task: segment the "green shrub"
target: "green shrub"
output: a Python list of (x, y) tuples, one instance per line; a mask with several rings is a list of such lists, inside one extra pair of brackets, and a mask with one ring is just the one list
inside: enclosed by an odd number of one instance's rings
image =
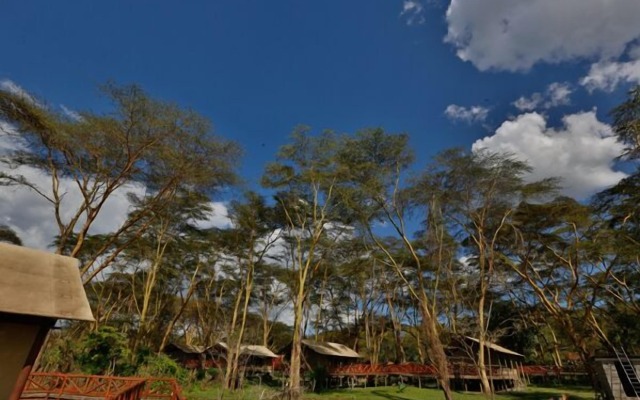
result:
[(212, 367), (207, 369), (207, 373), (210, 378), (210, 380), (216, 380), (220, 375), (220, 371), (218, 368)]
[(182, 383), (187, 382), (189, 375), (187, 371), (175, 361), (166, 355), (164, 354), (152, 354), (147, 357), (143, 364), (138, 367), (137, 374), (141, 376), (149, 376), (161, 378), (172, 378), (176, 379)]
[(201, 381), (205, 379), (207, 373), (206, 370), (202, 369), (197, 369), (196, 372), (195, 378), (197, 381)]
[(88, 374), (103, 375), (115, 374), (116, 375), (130, 375), (135, 369), (129, 362), (129, 353), (127, 338), (113, 327), (105, 326), (101, 326), (97, 331), (91, 332), (82, 340), (80, 346), (82, 351), (77, 357), (77, 364), (83, 372)]

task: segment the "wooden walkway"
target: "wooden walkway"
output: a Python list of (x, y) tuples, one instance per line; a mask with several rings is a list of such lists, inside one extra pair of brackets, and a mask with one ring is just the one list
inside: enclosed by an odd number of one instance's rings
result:
[(49, 373), (32, 373), (29, 378), (21, 396), (23, 400), (43, 399), (48, 400), (94, 400), (98, 399), (113, 400), (186, 400), (182, 397), (180, 387), (174, 379), (167, 379), (136, 377), (124, 377), (89, 375)]

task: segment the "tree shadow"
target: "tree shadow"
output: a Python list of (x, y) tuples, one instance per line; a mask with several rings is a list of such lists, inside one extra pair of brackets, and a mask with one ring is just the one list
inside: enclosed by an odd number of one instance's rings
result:
[(403, 396), (402, 393), (394, 394), (389, 393), (378, 390), (372, 390), (371, 394), (380, 398), (382, 398), (390, 400), (412, 400), (412, 398)]
[[(524, 392), (507, 392), (509, 397), (519, 400), (544, 400), (557, 399), (561, 397), (564, 392), (559, 389), (557, 393), (553, 393), (548, 391), (536, 391), (535, 389)], [(581, 397), (577, 397), (567, 393), (566, 399), (571, 400), (585, 400)]]

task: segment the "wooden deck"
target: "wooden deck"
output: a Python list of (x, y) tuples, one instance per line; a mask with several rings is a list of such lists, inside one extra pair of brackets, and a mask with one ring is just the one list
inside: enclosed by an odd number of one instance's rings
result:
[(32, 373), (29, 378), (21, 396), (23, 400), (45, 399), (68, 400), (94, 400), (98, 399), (119, 400), (184, 400), (179, 386), (174, 379), (164, 379), (140, 377), (124, 377), (89, 375), (48, 373)]

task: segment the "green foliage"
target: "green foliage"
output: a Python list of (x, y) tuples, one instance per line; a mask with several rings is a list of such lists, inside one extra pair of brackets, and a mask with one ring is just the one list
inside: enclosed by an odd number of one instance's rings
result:
[(612, 115), (614, 120), (613, 129), (619, 140), (626, 145), (625, 156), (631, 159), (640, 159), (640, 86), (637, 86), (629, 91), (628, 97), (626, 101), (612, 110)]
[(102, 326), (96, 331), (89, 333), (81, 342), (82, 353), (78, 357), (77, 362), (82, 371), (88, 374), (107, 375), (111, 374), (122, 375), (130, 375), (133, 370), (133, 366), (128, 362), (130, 353), (128, 346), (128, 341), (125, 335), (119, 332), (115, 328), (108, 326)]
[(81, 351), (78, 341), (67, 332), (54, 331), (50, 335), (45, 348), (42, 353), (40, 363), (44, 371), (57, 371), (63, 373), (77, 372), (76, 360)]
[(210, 380), (214, 381), (215, 380), (220, 376), (220, 372), (222, 372), (217, 368), (208, 368), (206, 372), (210, 379)]
[(153, 354), (146, 358), (143, 364), (137, 368), (137, 375), (142, 376), (173, 378), (183, 383), (188, 381), (188, 372), (174, 360), (164, 354)]

